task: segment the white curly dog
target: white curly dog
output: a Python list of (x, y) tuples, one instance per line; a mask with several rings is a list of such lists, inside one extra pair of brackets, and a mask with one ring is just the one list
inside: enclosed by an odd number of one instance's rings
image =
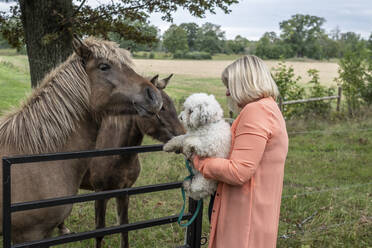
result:
[[(163, 150), (169, 152), (181, 152), (189, 159), (194, 153), (201, 157), (216, 157), (227, 158), (230, 150), (231, 135), (230, 126), (223, 118), (223, 110), (213, 95), (208, 95), (204, 93), (197, 93), (189, 96), (184, 103), (184, 110), (180, 113), (179, 118), (187, 130), (187, 134), (174, 137), (169, 142), (165, 144)], [(189, 180), (184, 181), (183, 186), (185, 190), (191, 198), (198, 200), (214, 193), (217, 186), (217, 181), (206, 179), (192, 166), (194, 176), (191, 181)]]

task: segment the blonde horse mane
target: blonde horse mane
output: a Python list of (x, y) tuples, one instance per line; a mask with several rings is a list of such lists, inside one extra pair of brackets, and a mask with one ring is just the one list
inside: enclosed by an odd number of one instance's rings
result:
[[(23, 103), (21, 107), (5, 115), (0, 121), (0, 146), (9, 146), (16, 149), (20, 152), (33, 154), (49, 152), (55, 152), (65, 144), (72, 132), (76, 130), (78, 121), (84, 119), (86, 115), (90, 112), (90, 86), (88, 77), (79, 57), (74, 53), (62, 64), (49, 73), (43, 80), (39, 87), (33, 91), (30, 97)], [(89, 37), (83, 41), (90, 49), (94, 58), (104, 58), (120, 66), (124, 64), (128, 66), (132, 66), (132, 61), (128, 51), (120, 48), (116, 43)]]

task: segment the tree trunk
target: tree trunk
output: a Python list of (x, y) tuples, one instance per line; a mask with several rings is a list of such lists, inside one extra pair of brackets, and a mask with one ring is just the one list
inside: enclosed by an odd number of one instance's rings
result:
[(72, 6), (72, 0), (19, 0), (20, 5), (22, 22), (25, 34), (25, 39), (30, 68), (31, 80), (31, 86), (36, 88), (48, 72), (62, 62), (65, 61), (72, 52), (72, 36), (67, 25), (63, 26), (61, 25), (62, 20), (69, 20), (72, 16), (73, 11)]

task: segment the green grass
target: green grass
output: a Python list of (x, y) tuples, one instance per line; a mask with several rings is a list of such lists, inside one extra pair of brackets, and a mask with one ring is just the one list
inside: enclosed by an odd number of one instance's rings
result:
[(0, 115), (4, 111), (18, 104), (21, 99), (25, 98), (25, 94), (30, 91), (30, 77), (28, 73), (26, 73), (17, 67), (11, 62), (2, 60), (5, 57), (1, 56), (0, 59)]
[[(338, 118), (328, 121), (315, 119), (287, 121), (287, 126), (290, 141), (285, 173), (279, 230), (279, 237), (287, 236), (288, 238), (278, 238), (278, 247), (372, 247), (370, 235), (372, 231), (372, 201), (371, 197), (372, 187), (372, 116), (371, 111), (367, 109), (364, 115), (354, 119)], [(17, 104), (29, 90), (30, 81), (27, 70), (23, 70), (22, 63), (27, 64), (27, 59), (23, 56), (3, 55), (0, 51), (0, 60), (9, 62), (0, 64), (0, 113)], [(180, 181), (187, 175), (182, 156), (160, 152), (140, 154), (142, 170), (135, 186)], [(130, 197), (130, 222), (138, 221), (178, 214), (182, 205), (182, 199), (180, 189), (156, 193), (146, 194)], [(174, 247), (183, 243), (184, 229), (174, 224), (129, 232), (131, 247)], [(219, 79), (193, 78), (175, 75), (166, 91), (179, 103), (191, 93), (206, 92), (214, 94), (227, 111), (224, 97), (224, 89)], [(75, 233), (94, 229), (94, 203), (89, 203), (75, 204), (71, 215), (65, 223)], [(111, 200), (108, 207), (107, 226), (116, 225), (115, 203)], [(118, 247), (120, 239), (119, 234), (105, 237), (105, 247)], [(94, 247), (94, 240), (87, 240), (81, 242), (68, 244), (58, 247)], [(205, 211), (204, 210), (203, 235), (208, 237), (209, 227)], [(144, 144), (159, 143), (146, 137)], [(205, 210), (208, 204), (205, 200)], [(21, 65), (17, 65), (17, 60)]]

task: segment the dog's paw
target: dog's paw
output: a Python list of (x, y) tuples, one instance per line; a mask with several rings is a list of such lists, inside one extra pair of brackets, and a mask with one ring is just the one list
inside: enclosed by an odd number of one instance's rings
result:
[(195, 150), (193, 146), (187, 145), (183, 147), (183, 151), (182, 151), (185, 156), (187, 159), (191, 159), (192, 156), (195, 152)]
[(183, 188), (187, 194), (189, 194), (191, 189), (191, 181), (189, 178), (187, 181), (186, 179), (183, 183)]
[(163, 151), (170, 152), (174, 152), (178, 153), (182, 152), (182, 143), (180, 138), (176, 137), (174, 137), (166, 143), (163, 147)]
[(212, 194), (208, 193), (210, 192), (204, 191), (195, 191), (195, 192), (191, 190), (188, 194), (190, 198), (194, 199), (195, 200), (199, 200), (204, 198)]

